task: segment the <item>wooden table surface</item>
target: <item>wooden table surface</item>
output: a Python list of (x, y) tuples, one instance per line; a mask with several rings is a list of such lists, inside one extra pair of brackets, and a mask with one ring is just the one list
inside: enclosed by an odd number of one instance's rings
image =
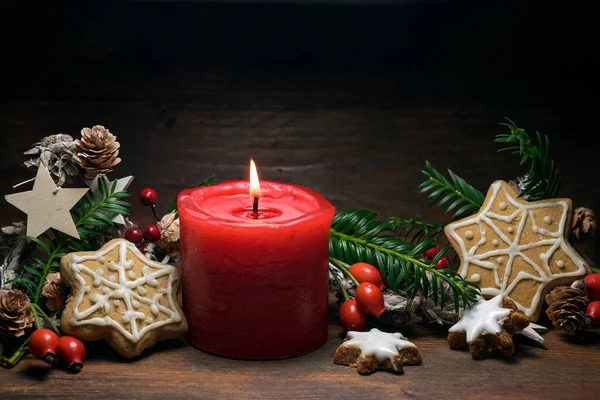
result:
[[(512, 179), (525, 171), (511, 154), (497, 154), (493, 137), (503, 130), (497, 125), (506, 115), (531, 132), (537, 129), (550, 136), (563, 181), (562, 195), (573, 198), (574, 204), (599, 208), (600, 187), (597, 183), (600, 121), (597, 92), (598, 44), (581, 39), (593, 31), (593, 12), (510, 2), (465, 6), (444, 2), (393, 7), (370, 7), (210, 6), (131, 3), (125, 6), (86, 5), (47, 9), (14, 9), (5, 28), (23, 35), (4, 35), (9, 62), (3, 62), (0, 86), (0, 132), (3, 140), (0, 161), (0, 191), (11, 194), (12, 185), (32, 176), (19, 165), (25, 159), (22, 152), (45, 135), (62, 132), (77, 136), (81, 127), (103, 124), (119, 137), (122, 161), (112, 176), (135, 175), (132, 194), (150, 185), (160, 193), (159, 209), (165, 209), (179, 191), (213, 174), (222, 180), (246, 178), (248, 158), (255, 157), (262, 178), (307, 185), (326, 196), (340, 210), (355, 207), (375, 209), (385, 216), (423, 215), (425, 219), (445, 223), (449, 216), (429, 208), (417, 189), (426, 159), (441, 169), (450, 168), (484, 192), (494, 179)], [(288, 360), (263, 362), (236, 361), (205, 354), (180, 342), (162, 343), (137, 362), (124, 362), (106, 344), (90, 344), (89, 358), (81, 375), (50, 369), (29, 357), (12, 370), (0, 370), (0, 399), (32, 397), (153, 398), (205, 397), (210, 398), (598, 398), (600, 394), (600, 332), (592, 331), (581, 341), (569, 340), (553, 330), (547, 333), (545, 350), (521, 340), (514, 357), (473, 361), (468, 353), (449, 350), (445, 330), (415, 322), (401, 331), (420, 347), (424, 365), (405, 368), (403, 376), (382, 372), (360, 377), (353, 368), (333, 365), (332, 355), (343, 339), (332, 307), (328, 342), (314, 353)], [(19, 211), (5, 204), (0, 210), (2, 225), (24, 218)], [(579, 248), (592, 261), (597, 262), (599, 234)], [(152, 221), (149, 211), (135, 203), (132, 218), (141, 225)]]

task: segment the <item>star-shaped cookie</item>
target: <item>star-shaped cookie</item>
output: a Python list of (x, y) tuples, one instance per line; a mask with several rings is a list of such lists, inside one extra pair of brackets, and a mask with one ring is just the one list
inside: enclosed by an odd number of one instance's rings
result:
[(448, 224), (445, 229), (445, 233), (461, 260), (460, 273), (462, 277), (479, 285), (484, 296), (488, 298), (500, 294), (512, 299), (531, 321), (537, 321), (541, 312), (545, 294), (556, 286), (568, 284), (586, 275), (589, 271), (589, 267), (582, 258), (569, 244), (567, 238), (569, 231), (572, 204), (570, 199), (552, 199), (530, 202), (520, 199), (514, 189), (505, 181), (496, 181), (491, 185), (483, 205), (477, 214)]
[(339, 346), (334, 355), (334, 363), (356, 367), (359, 374), (368, 374), (380, 369), (399, 373), (403, 371), (403, 365), (417, 365), (422, 362), (421, 355), (417, 347), (400, 333), (387, 333), (374, 328), (367, 332), (362, 332), (352, 331), (348, 332), (346, 340)]
[(117, 351), (126, 358), (136, 357), (145, 349), (151, 347), (158, 341), (179, 337), (187, 331), (187, 323), (177, 300), (177, 294), (179, 286), (179, 274), (174, 266), (153, 261), (145, 257), (134, 244), (124, 239), (113, 239), (96, 252), (77, 252), (66, 255), (61, 261), (61, 276), (73, 290), (61, 319), (61, 329), (64, 333), (86, 340), (104, 339)]

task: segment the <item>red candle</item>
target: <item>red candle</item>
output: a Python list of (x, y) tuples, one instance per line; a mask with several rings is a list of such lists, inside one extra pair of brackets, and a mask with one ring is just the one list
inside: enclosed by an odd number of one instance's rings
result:
[[(329, 231), (335, 208), (324, 198), (312, 190), (303, 187), (275, 182), (262, 182), (250, 192), (249, 182), (233, 181), (214, 186), (185, 190), (178, 196), (178, 207), (180, 216), (183, 296), (184, 311), (189, 324), (187, 339), (190, 344), (200, 349), (223, 356), (242, 359), (271, 359), (291, 357), (307, 353), (318, 348), (326, 341), (328, 328), (328, 249)], [(254, 198), (260, 198), (258, 209), (253, 210)]]

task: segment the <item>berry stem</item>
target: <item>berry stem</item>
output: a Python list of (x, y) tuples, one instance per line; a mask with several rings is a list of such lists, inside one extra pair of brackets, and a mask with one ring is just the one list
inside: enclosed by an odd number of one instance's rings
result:
[(338, 276), (337, 275), (336, 271), (334, 271), (330, 269), (330, 271), (332, 275), (336, 281), (342, 293), (345, 300), (346, 301), (350, 299), (350, 297), (347, 292)]
[(154, 205), (151, 206), (152, 212), (157, 221), (158, 221), (162, 220), (157, 216), (156, 210), (156, 206)]
[[(43, 317), (48, 323), (54, 332), (59, 336), (61, 336), (61, 334), (59, 330), (52, 320), (41, 308), (41, 307), (36, 304), (32, 304), (32, 311), (34, 311), (34, 315), (36, 315), (36, 311), (33, 310), (33, 308), (37, 309), (37, 313)], [(40, 326), (37, 327), (40, 328)]]
[(334, 265), (336, 267), (350, 279), (355, 285), (355, 286), (359, 286), (359, 282), (356, 279), (349, 271), (350, 266), (340, 260), (330, 257), (330, 260)]

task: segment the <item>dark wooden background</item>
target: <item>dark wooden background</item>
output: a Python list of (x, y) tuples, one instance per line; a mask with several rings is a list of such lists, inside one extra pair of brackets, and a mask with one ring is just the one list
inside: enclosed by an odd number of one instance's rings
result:
[[(53, 132), (78, 136), (81, 127), (103, 124), (119, 137), (123, 161), (112, 176), (136, 175), (132, 193), (150, 185), (160, 193), (159, 209), (164, 209), (183, 187), (192, 186), (213, 173), (221, 180), (246, 178), (249, 157), (256, 159), (262, 178), (307, 185), (325, 195), (340, 210), (351, 207), (371, 208), (385, 215), (408, 216), (419, 213), (431, 220), (446, 222), (445, 214), (428, 208), (417, 190), (425, 160), (454, 171), (485, 192), (492, 180), (513, 178), (525, 172), (509, 154), (497, 154), (493, 139), (503, 118), (509, 117), (532, 133), (537, 129), (550, 136), (563, 179), (563, 193), (579, 205), (599, 208), (598, 71), (600, 66), (597, 36), (598, 7), (591, 2), (564, 3), (504, 1), (466, 2), (445, 1), (367, 7), (363, 6), (160, 3), (128, 2), (119, 3), (73, 2), (51, 7), (28, 2), (0, 4), (2, 56), (0, 61), (0, 188), (4, 194), (30, 174), (20, 166), (28, 146)], [(587, 346), (572, 344), (555, 332), (548, 334), (548, 350), (520, 348), (519, 357), (473, 362), (467, 354), (448, 351), (442, 333), (419, 325), (408, 331), (424, 352), (425, 365), (408, 369), (402, 378), (382, 373), (362, 379), (351, 369), (332, 365), (331, 356), (341, 338), (334, 318), (327, 346), (308, 356), (281, 362), (250, 363), (219, 359), (178, 345), (162, 345), (161, 350), (134, 364), (123, 364), (103, 345), (92, 346), (92, 359), (80, 377), (44, 369), (29, 359), (14, 371), (0, 371), (2, 398), (45, 394), (106, 396), (297, 397), (501, 397), (589, 398), (599, 395), (594, 378), (600, 371), (597, 335), (587, 337)], [(19, 212), (5, 203), (0, 212), (4, 224), (23, 219)], [(133, 218), (142, 224), (152, 221), (149, 212), (136, 203)]]

